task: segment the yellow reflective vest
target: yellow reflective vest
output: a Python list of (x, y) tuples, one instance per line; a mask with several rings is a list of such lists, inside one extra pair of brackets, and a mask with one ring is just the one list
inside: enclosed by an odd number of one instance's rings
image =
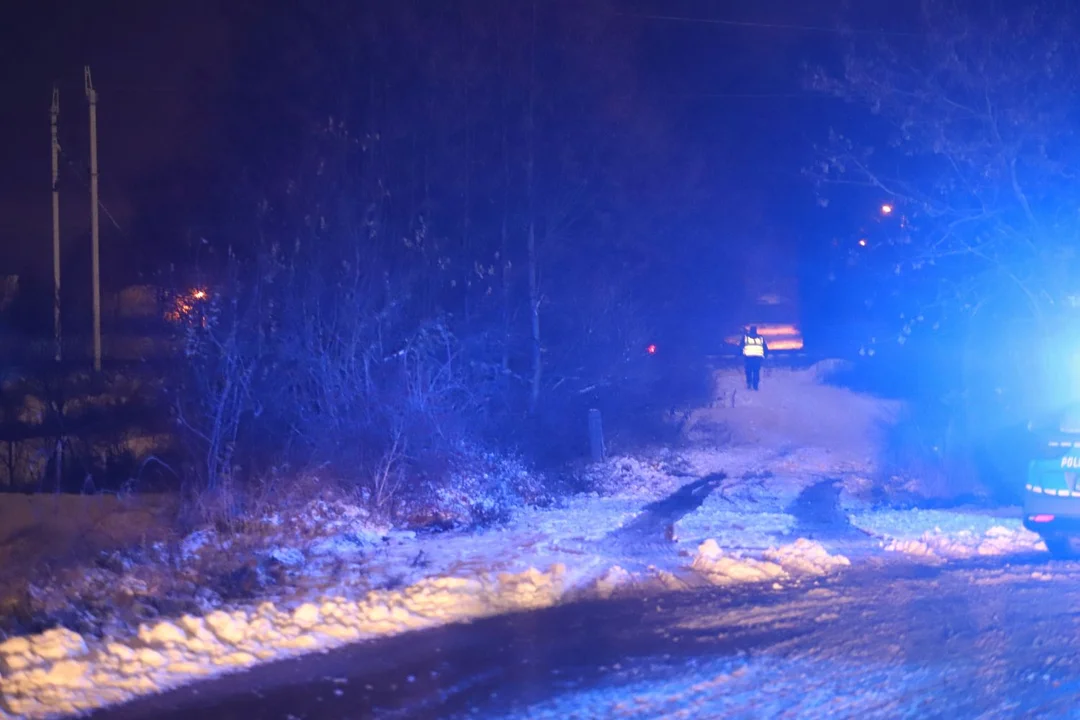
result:
[(764, 357), (764, 338), (759, 336), (757, 337), (746, 335), (743, 339), (743, 347), (742, 351), (744, 357)]

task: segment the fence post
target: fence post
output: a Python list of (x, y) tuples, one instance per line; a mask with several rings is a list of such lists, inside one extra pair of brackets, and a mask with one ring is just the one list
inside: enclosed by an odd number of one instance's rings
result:
[(598, 409), (590, 409), (588, 414), (589, 434), (592, 461), (595, 463), (603, 462), (606, 457), (606, 451), (604, 442), (601, 413)]

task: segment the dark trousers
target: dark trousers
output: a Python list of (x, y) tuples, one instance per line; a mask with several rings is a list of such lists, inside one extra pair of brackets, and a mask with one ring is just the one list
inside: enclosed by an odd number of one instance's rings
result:
[(746, 381), (748, 389), (759, 390), (760, 375), (763, 362), (763, 358), (759, 357), (744, 357)]

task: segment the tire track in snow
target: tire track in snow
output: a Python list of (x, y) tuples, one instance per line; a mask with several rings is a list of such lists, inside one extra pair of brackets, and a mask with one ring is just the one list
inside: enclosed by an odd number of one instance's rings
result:
[(686, 484), (666, 497), (645, 506), (640, 514), (627, 524), (611, 532), (599, 542), (602, 546), (622, 557), (639, 562), (676, 555), (677, 547), (669, 533), (677, 521), (700, 508), (707, 498), (716, 491), (723, 491), (724, 483), (728, 477), (725, 472), (708, 475)]

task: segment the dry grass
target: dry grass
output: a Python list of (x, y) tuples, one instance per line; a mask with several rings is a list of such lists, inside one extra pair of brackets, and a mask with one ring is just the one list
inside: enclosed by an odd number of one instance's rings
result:
[[(82, 632), (99, 633), (110, 623), (133, 624), (163, 614), (204, 611), (231, 597), (250, 597), (285, 580), (281, 568), (267, 562), (266, 550), (284, 538), (300, 546), (334, 525), (336, 508), (351, 506), (354, 499), (337, 484), (304, 477), (289, 484), (270, 482), (243, 494), (220, 491), (182, 499), (179, 495), (0, 495), (0, 632), (13, 633), (36, 631), (59, 623)], [(193, 538), (206, 537), (205, 546), (193, 549)]]
[(144, 495), (120, 497), (112, 495), (84, 496), (52, 494), (24, 495), (0, 494), (0, 564), (4, 576), (45, 563), (54, 565), (68, 561), (76, 563), (103, 552), (155, 542), (167, 542), (175, 538), (175, 519), (179, 499), (173, 495)]
[(113, 608), (118, 593), (128, 597), (122, 590), (142, 587), (144, 581), (134, 575), (124, 578), (132, 563), (123, 560), (124, 567), (109, 567), (109, 558), (150, 556), (152, 549), (173, 546), (180, 539), (175, 522), (179, 499), (172, 495), (115, 496), (111, 495), (87, 496), (42, 494), (36, 495), (0, 494), (0, 615), (8, 632), (51, 624), (50, 616), (79, 614), (66, 600), (54, 596), (52, 588), (84, 587), (95, 588), (103, 608)]

